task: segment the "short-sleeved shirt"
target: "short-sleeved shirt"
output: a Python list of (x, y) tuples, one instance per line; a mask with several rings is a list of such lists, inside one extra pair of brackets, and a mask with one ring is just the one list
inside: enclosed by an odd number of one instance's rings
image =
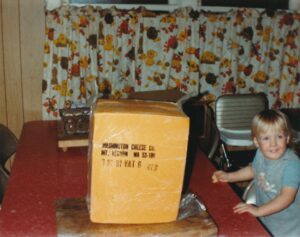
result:
[[(256, 201), (258, 206), (262, 205), (277, 197), (283, 187), (290, 187), (299, 190), (300, 182), (300, 160), (293, 150), (287, 149), (281, 158), (277, 160), (272, 160), (265, 158), (260, 150), (258, 148), (252, 165), (255, 175), (255, 179)], [(277, 213), (264, 217), (260, 217), (260, 219), (263, 223), (274, 236), (282, 236), (296, 237), (300, 236), (300, 192), (297, 192), (295, 200), (289, 207)]]

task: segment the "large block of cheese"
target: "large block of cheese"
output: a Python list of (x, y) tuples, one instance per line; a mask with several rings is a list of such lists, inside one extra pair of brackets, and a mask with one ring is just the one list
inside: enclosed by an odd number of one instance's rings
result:
[(174, 103), (164, 102), (155, 102), (136, 100), (100, 100), (94, 106), (91, 119), (89, 155), (89, 184), (87, 200), (91, 221), (99, 223), (157, 223), (170, 222), (176, 220), (178, 212), (183, 182), (186, 158), (189, 124), (189, 119)]

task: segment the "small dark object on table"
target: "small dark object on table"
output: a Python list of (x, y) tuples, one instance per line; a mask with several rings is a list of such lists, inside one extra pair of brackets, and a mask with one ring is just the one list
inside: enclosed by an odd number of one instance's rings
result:
[(84, 107), (80, 108), (60, 109), (59, 111), (63, 125), (63, 130), (66, 135), (70, 135), (88, 133), (89, 131), (89, 126), (90, 108), (88, 107)]

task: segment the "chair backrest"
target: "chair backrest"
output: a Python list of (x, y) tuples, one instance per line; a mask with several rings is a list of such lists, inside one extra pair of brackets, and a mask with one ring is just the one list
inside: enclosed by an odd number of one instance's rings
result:
[(227, 95), (223, 95), (219, 97), (216, 101), (215, 110), (216, 124), (219, 130), (221, 128), (232, 129), (248, 129), (251, 127), (251, 123), (254, 116), (259, 112), (263, 110), (268, 108), (268, 101), (266, 96), (262, 92), (257, 94), (249, 94)]
[(245, 190), (242, 196), (242, 198), (247, 204), (251, 204), (255, 205), (256, 203), (256, 195), (254, 181), (253, 179), (248, 185)]
[(5, 193), (6, 187), (9, 177), (7, 173), (6, 173), (2, 167), (0, 167), (0, 204), (1, 204)]
[(0, 124), (0, 166), (4, 167), (6, 162), (16, 151), (18, 143), (18, 140), (11, 130), (9, 128), (2, 124)]

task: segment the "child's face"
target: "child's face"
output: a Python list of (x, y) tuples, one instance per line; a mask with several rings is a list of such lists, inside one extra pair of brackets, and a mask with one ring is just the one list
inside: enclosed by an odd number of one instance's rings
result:
[(254, 142), (256, 145), (262, 152), (265, 157), (271, 160), (276, 160), (280, 158), (284, 153), (286, 149), (287, 145), (289, 141), (289, 137), (285, 135), (283, 131), (281, 130), (275, 129), (271, 129), (271, 128), (266, 131), (267, 132), (263, 132), (259, 133), (255, 138), (254, 136)]

